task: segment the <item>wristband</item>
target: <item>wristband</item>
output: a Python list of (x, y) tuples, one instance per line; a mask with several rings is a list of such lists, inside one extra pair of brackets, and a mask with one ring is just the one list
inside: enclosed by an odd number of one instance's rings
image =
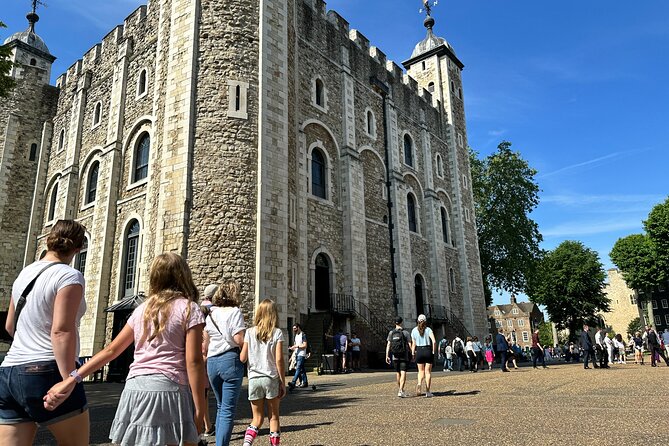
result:
[(77, 369), (76, 369), (69, 373), (70, 378), (71, 377), (74, 378), (76, 383), (81, 383), (83, 379), (81, 375), (80, 376)]

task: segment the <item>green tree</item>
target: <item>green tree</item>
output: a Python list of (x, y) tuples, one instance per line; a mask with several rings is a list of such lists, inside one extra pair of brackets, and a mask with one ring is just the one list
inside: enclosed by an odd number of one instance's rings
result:
[[(8, 47), (3, 45), (4, 46), (0, 46), (0, 97), (7, 97), (10, 90), (15, 86), (15, 81), (10, 77), (9, 73), (13, 65), (10, 59), (11, 55), (11, 52)], [(0, 28), (6, 28), (6, 25), (0, 21)]]
[(544, 322), (539, 325), (539, 339), (542, 346), (551, 346), (555, 345), (553, 337), (552, 324), (549, 322)]
[(572, 340), (577, 336), (579, 326), (585, 322), (592, 322), (597, 320), (597, 313), (609, 311), (609, 299), (603, 291), (606, 274), (597, 253), (577, 241), (565, 241), (553, 250), (544, 253), (543, 258), (539, 261), (537, 269), (528, 282), (528, 295), (531, 301), (545, 306), (551, 321), (555, 323), (558, 330), (568, 327)]
[(655, 262), (657, 262), (657, 283), (660, 284), (669, 280), (669, 197), (664, 202), (654, 206), (644, 223), (644, 227), (649, 238)]
[(525, 292), (528, 276), (532, 274), (540, 254), (539, 244), (542, 240), (537, 223), (530, 218), (530, 214), (538, 206), (540, 189), (535, 179), (536, 172), (519, 153), (510, 149), (511, 143), (505, 141), (499, 144), (496, 152), (482, 159), (470, 148), (470, 164), (481, 262), (487, 305), (492, 304), (492, 289), (503, 290), (513, 293)]
[(641, 332), (643, 328), (641, 324), (640, 316), (630, 321), (627, 328), (627, 334), (629, 335), (633, 335), (638, 332)]

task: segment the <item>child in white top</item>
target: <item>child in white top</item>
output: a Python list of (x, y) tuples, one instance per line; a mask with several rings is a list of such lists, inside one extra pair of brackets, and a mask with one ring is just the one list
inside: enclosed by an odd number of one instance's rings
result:
[(243, 445), (248, 446), (252, 445), (264, 420), (264, 408), (267, 401), (268, 413), (270, 421), (270, 445), (275, 446), (280, 445), (280, 427), (279, 410), (280, 400), (285, 394), (285, 365), (283, 353), (283, 333), (278, 327), (278, 312), (275, 302), (265, 298), (256, 308), (253, 327), (246, 332), (240, 358), (241, 362), (248, 362), (248, 389), (253, 419), (246, 431)]

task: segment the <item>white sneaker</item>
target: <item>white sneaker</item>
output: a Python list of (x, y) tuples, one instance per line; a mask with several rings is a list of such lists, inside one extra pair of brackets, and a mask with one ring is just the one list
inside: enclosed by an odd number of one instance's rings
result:
[(433, 394), (432, 393), (428, 391), (427, 393), (426, 391), (425, 397), (428, 398), (434, 397), (433, 396)]
[(405, 398), (406, 396), (405, 392), (400, 390), (397, 395), (397, 396), (401, 398)]

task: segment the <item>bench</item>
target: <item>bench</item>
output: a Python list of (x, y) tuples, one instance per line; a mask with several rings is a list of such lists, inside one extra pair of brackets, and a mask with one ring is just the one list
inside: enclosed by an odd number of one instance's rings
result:
[[(88, 378), (90, 381), (95, 382), (101, 382), (103, 381), (103, 377), (104, 367), (97, 370), (91, 374)], [(84, 356), (79, 358), (81, 365), (82, 366), (88, 362), (91, 358), (91, 356)]]

